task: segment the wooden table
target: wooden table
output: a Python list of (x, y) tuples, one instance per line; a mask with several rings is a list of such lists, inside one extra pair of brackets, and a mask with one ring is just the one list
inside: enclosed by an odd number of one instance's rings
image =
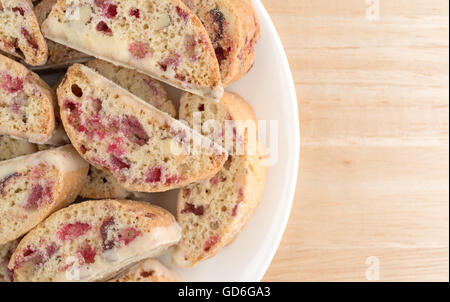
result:
[(357, 0), (262, 0), (277, 27), (288, 56), (296, 85), (301, 123), (301, 152), (300, 175), (289, 225), (275, 258), (265, 277), (264, 281), (364, 281), (368, 280), (395, 281), (449, 281), (449, 26), (449, 2), (445, 0), (378, 0)]

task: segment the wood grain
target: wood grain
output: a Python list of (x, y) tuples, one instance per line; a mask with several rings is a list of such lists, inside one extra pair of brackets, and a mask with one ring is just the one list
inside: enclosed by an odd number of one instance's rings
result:
[(273, 20), (285, 47), (294, 77), (299, 103), (301, 126), (301, 152), (300, 175), (290, 221), (280, 247), (265, 277), (264, 281), (367, 281), (368, 257), (374, 256), (379, 262), (379, 281), (449, 281), (449, 275), (449, 13), (449, 2), (445, 0), (380, 0), (379, 21), (367, 17), (367, 0), (262, 0)]

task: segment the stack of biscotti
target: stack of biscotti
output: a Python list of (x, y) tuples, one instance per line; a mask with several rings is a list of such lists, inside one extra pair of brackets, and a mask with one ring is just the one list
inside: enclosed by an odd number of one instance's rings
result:
[(131, 266), (145, 259), (158, 256), (177, 243), (180, 237), (180, 231), (174, 217), (167, 211), (149, 204), (135, 201), (121, 200), (103, 200), (101, 201), (89, 201), (73, 205), (55, 213), (35, 228), (22, 239), (9, 262), (9, 268), (13, 273), (15, 281), (105, 281), (113, 278)]
[[(199, 131), (213, 140), (222, 144), (228, 151), (230, 155), (221, 171), (207, 181), (189, 185), (179, 191), (177, 210), (177, 219), (182, 228), (182, 238), (173, 255), (173, 262), (180, 267), (190, 267), (217, 254), (224, 246), (230, 244), (248, 221), (256, 208), (264, 190), (266, 175), (266, 168), (262, 164), (262, 160), (265, 154), (264, 147), (257, 140), (257, 123), (253, 110), (242, 98), (235, 94), (226, 92), (219, 103), (190, 94), (182, 95), (180, 107), (180, 118), (185, 119), (189, 125), (194, 126), (194, 122), (197, 117), (203, 126)], [(215, 121), (216, 125), (207, 124), (211, 121)]]

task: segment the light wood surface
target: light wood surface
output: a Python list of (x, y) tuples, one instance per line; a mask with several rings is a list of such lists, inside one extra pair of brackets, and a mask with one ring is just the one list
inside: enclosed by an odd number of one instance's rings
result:
[(264, 281), (364, 281), (376, 278), (377, 260), (380, 281), (449, 281), (449, 275), (449, 13), (449, 2), (445, 0), (379, 0), (379, 21), (376, 12), (376, 0), (262, 0), (273, 20), (286, 50), (296, 85), (301, 123), (301, 152), (300, 175), (289, 224), (279, 249), (265, 277)]

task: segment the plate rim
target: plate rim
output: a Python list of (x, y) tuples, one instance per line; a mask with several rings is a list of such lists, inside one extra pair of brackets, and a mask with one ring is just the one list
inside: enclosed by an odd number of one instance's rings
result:
[(253, 2), (255, 9), (262, 19), (261, 21), (266, 22), (270, 31), (270, 34), (274, 37), (275, 47), (280, 56), (283, 71), (286, 75), (288, 80), (288, 89), (289, 101), (293, 109), (292, 116), (295, 125), (293, 131), (294, 135), (293, 149), (297, 150), (293, 156), (293, 163), (294, 167), (290, 174), (287, 195), (285, 203), (286, 207), (279, 216), (272, 220), (272, 224), (276, 223), (280, 226), (274, 234), (275, 238), (272, 242), (271, 247), (265, 253), (266, 256), (262, 257), (262, 264), (259, 269), (256, 270), (254, 274), (257, 281), (262, 281), (273, 260), (274, 257), (280, 246), (280, 244), (286, 230), (290, 215), (292, 210), (299, 173), (300, 149), (300, 122), (298, 110), (298, 100), (295, 88), (295, 85), (291, 69), (282, 42), (273, 22), (268, 12), (261, 1), (262, 0), (254, 0)]

